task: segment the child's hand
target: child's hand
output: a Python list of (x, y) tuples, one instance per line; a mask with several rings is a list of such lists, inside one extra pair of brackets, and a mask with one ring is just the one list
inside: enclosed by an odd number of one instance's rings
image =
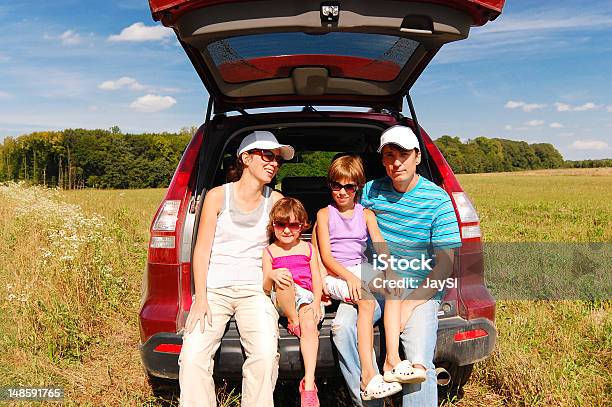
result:
[(293, 278), (291, 272), (286, 268), (276, 268), (278, 269), (273, 269), (270, 276), (276, 285), (282, 288), (286, 288), (293, 284)]
[(328, 306), (332, 304), (331, 298), (329, 294), (329, 289), (328, 291), (327, 285), (323, 279), (322, 290), (321, 302), (324, 306)]
[(318, 324), (321, 319), (322, 315), (320, 304), (320, 302), (315, 300), (314, 302), (310, 304), (313, 313), (314, 319), (315, 324), (319, 325)]
[(400, 288), (399, 285), (401, 278), (395, 273), (388, 268), (385, 272), (385, 278), (387, 282), (391, 281), (395, 281), (393, 288), (389, 287), (386, 288), (386, 294), (390, 295), (394, 299), (401, 299), (404, 289)]
[(354, 275), (351, 275), (346, 281), (349, 291), (349, 295), (352, 301), (355, 302), (362, 299), (362, 292), (361, 294), (362, 283), (361, 279)]

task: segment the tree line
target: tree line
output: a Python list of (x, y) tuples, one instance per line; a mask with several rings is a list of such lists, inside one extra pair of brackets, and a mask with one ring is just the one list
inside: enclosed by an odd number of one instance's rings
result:
[(185, 148), (196, 128), (186, 128), (177, 133), (145, 134), (123, 134), (117, 126), (107, 130), (68, 129), (63, 131), (36, 132), (15, 138), (7, 137), (0, 146), (0, 180), (27, 181), (34, 184), (71, 189), (88, 187), (99, 188), (134, 188), (167, 187)]
[[(195, 127), (183, 129), (177, 133), (123, 134), (117, 126), (107, 130), (68, 129), (63, 131), (36, 132), (15, 138), (7, 137), (0, 146), (0, 181), (25, 181), (35, 184), (70, 189), (90, 187), (95, 188), (140, 188), (167, 187), (185, 148), (195, 131)], [(496, 172), (569, 167), (576, 168), (611, 167), (612, 159), (602, 160), (565, 161), (553, 145), (546, 143), (529, 144), (525, 142), (493, 138), (479, 137), (464, 143), (457, 137), (444, 136), (434, 141), (456, 173)], [(308, 175), (325, 175), (333, 153), (323, 152), (318, 154), (304, 153), (304, 162), (282, 170)]]
[(442, 153), (455, 173), (470, 173), (499, 172), (559, 168), (581, 168), (612, 167), (612, 159), (571, 161), (565, 160), (556, 148), (551, 143), (538, 143), (530, 144), (526, 142), (495, 138), (478, 137), (464, 143), (457, 137), (451, 137), (446, 135), (434, 141)]

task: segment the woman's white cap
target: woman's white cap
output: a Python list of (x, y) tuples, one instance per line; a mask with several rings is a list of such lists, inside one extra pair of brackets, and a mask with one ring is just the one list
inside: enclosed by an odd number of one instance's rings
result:
[(411, 128), (404, 126), (396, 125), (385, 130), (382, 134), (380, 140), (380, 145), (377, 151), (380, 153), (383, 147), (388, 144), (395, 144), (406, 150), (420, 149), (418, 140)]
[(279, 149), (284, 160), (291, 160), (294, 156), (295, 151), (293, 147), (289, 145), (280, 144), (272, 133), (268, 131), (254, 131), (245, 137), (240, 144), (238, 148), (237, 155), (238, 157), (244, 152), (254, 149), (263, 149), (268, 150)]

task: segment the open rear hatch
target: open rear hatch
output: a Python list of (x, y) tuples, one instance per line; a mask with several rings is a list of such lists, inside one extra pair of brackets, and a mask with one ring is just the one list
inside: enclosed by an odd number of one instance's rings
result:
[(153, 18), (174, 29), (180, 41), (213, 100), (216, 113), (238, 109), (290, 105), (346, 105), (401, 110), (402, 98), (443, 44), (468, 37), (470, 26), (484, 24), (500, 15), (505, 0), (439, 0), (409, 1), (387, 0), (320, 1), (304, 0), (297, 2), (282, 0), (149, 0)]

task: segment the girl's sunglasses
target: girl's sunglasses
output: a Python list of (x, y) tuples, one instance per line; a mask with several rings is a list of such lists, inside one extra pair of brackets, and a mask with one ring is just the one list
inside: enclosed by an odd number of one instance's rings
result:
[(264, 162), (270, 162), (274, 160), (280, 165), (282, 165), (284, 161), (284, 160), (281, 155), (275, 155), (273, 151), (269, 150), (261, 149), (254, 149), (249, 151), (249, 153), (254, 154), (256, 154), (260, 156)]
[(297, 232), (301, 230), (302, 228), (302, 224), (300, 223), (288, 222), (273, 222), (273, 227), (278, 231), (282, 231), (286, 229), (287, 228), (292, 232)]
[(344, 190), (348, 193), (353, 193), (357, 191), (358, 187), (357, 185), (349, 183), (350, 184), (341, 184), (335, 181), (331, 181), (330, 183), (329, 181), (329, 188), (333, 191), (339, 191), (344, 188)]

